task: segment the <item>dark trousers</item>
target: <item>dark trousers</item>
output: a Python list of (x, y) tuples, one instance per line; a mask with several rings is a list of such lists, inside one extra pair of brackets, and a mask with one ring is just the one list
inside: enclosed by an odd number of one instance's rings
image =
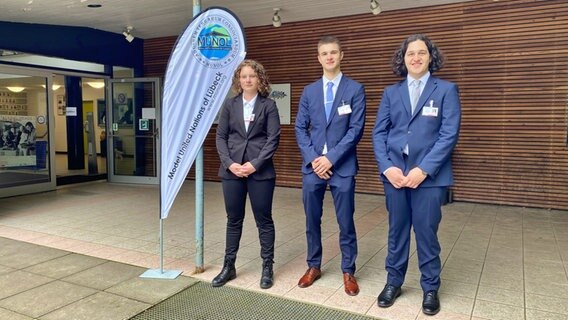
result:
[(355, 263), (357, 255), (357, 240), (354, 219), (355, 202), (354, 200), (355, 180), (353, 176), (347, 177), (342, 177), (335, 174), (328, 180), (322, 180), (315, 173), (303, 175), (303, 200), (306, 219), (306, 231), (308, 251), (307, 256), (307, 263), (309, 267), (321, 268), (322, 255), (321, 222), (323, 211), (323, 201), (327, 186), (329, 184), (334, 203), (336, 217), (340, 232), (339, 237), (339, 243), (342, 255), (341, 266), (342, 272), (354, 273), (356, 268)]
[(438, 228), (442, 216), (441, 207), (446, 194), (446, 187), (432, 187), (411, 189), (407, 188), (396, 189), (390, 183), (385, 183), (384, 187), (389, 223), (388, 252), (385, 265), (388, 274), (387, 283), (397, 286), (403, 285), (408, 265), (410, 246), (410, 232), (413, 227), (416, 240), (418, 261), (421, 274), (421, 286), (424, 291), (438, 290), (440, 286), (441, 261), (439, 256), (441, 249), (437, 235)]
[(263, 260), (273, 262), (274, 254), (275, 229), (272, 217), (272, 205), (275, 186), (275, 179), (261, 180), (256, 180), (250, 177), (243, 179), (222, 179), (222, 185), (227, 217), (226, 240), (225, 258), (230, 260), (235, 261), (239, 247), (245, 214), (246, 197), (248, 193), (253, 213), (258, 230), (261, 249), (260, 254)]

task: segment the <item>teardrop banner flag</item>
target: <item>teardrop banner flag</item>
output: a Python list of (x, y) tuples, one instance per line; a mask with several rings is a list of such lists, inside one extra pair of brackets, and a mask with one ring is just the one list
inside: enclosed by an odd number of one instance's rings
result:
[(165, 76), (161, 114), (161, 128), (160, 203), (160, 219), (166, 219), (174, 201), (196, 157), (231, 86), (233, 73), (246, 56), (246, 45), (242, 25), (236, 16), (225, 8), (213, 7), (204, 11), (195, 18), (178, 38), (169, 60)]

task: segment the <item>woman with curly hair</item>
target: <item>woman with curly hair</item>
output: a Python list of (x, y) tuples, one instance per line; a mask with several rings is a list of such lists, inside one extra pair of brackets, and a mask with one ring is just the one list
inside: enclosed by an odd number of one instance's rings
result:
[(246, 198), (248, 194), (259, 234), (259, 239), (261, 247), (260, 254), (263, 261), (260, 288), (267, 289), (273, 285), (273, 274), (275, 230), (272, 215), (272, 202), (276, 175), (272, 159), (279, 145), (280, 131), (280, 123), (278, 111), (275, 101), (269, 98), (270, 86), (265, 69), (261, 64), (253, 60), (245, 60), (237, 68), (233, 77), (232, 89), (238, 95), (226, 101), (221, 112), (216, 134), (216, 145), (221, 163), (219, 174), (221, 178), (227, 218), (225, 256), (222, 271), (212, 280), (212, 286), (217, 287), (222, 286), (229, 281), (236, 278), (235, 262), (242, 232), (245, 210)]

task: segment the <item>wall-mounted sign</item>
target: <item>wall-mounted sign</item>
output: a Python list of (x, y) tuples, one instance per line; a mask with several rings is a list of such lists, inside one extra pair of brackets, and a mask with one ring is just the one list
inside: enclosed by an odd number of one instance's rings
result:
[(66, 107), (66, 116), (77, 116), (77, 108), (75, 107)]
[(290, 114), (291, 106), (290, 100), (291, 94), (291, 87), (290, 82), (286, 84), (271, 84), (272, 91), (269, 96), (272, 99), (276, 102), (278, 109), (280, 118), (280, 122), (282, 125), (286, 124), (290, 124), (291, 118)]
[(139, 130), (142, 131), (149, 131), (149, 120), (147, 119), (139, 119)]

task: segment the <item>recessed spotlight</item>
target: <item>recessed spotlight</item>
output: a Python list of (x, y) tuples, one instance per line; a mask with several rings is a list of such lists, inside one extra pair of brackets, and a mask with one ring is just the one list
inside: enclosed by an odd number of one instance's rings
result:
[(90, 4), (88, 5), (87, 6), (87, 7), (92, 8), (99, 8), (103, 6), (100, 4)]

